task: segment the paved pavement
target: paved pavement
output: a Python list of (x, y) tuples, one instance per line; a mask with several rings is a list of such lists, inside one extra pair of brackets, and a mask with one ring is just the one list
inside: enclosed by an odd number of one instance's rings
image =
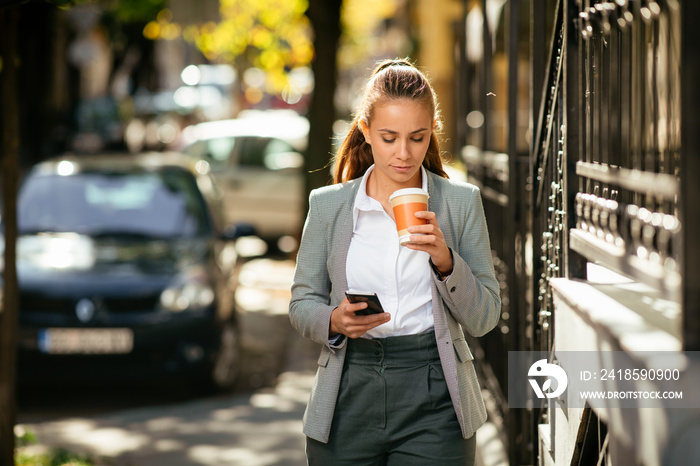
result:
[(107, 464), (126, 466), (146, 465), (153, 466), (228, 465), (252, 466), (275, 465), (294, 466), (306, 464), (304, 457), (304, 441), (301, 431), (301, 417), (311, 383), (311, 374), (289, 372), (281, 375), (276, 388), (259, 390), (250, 395), (205, 399), (163, 406), (125, 410), (93, 417), (68, 417), (25, 426), (36, 433), (43, 447), (59, 446), (76, 452), (87, 452), (111, 459)]

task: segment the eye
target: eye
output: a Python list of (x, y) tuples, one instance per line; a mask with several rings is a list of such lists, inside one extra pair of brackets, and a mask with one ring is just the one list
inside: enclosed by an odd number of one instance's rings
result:
[(396, 140), (394, 139), (390, 139), (382, 138), (382, 140), (386, 143), (392, 143)]
[(421, 137), (417, 138), (412, 138), (412, 141), (417, 142), (422, 142), (424, 138), (423, 137), (422, 135)]

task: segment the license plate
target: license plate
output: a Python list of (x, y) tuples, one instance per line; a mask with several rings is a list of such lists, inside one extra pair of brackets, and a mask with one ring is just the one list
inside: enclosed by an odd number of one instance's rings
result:
[(125, 328), (95, 329), (65, 328), (50, 328), (38, 330), (38, 347), (41, 352), (53, 354), (123, 354), (131, 352), (133, 345), (133, 330)]

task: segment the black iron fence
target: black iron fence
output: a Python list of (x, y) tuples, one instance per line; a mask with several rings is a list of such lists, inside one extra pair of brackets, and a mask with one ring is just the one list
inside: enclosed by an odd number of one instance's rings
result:
[[(651, 294), (677, 304), (678, 313), (638, 311), (646, 321), (678, 337), (686, 350), (700, 350), (700, 250), (696, 244), (700, 226), (700, 182), (693, 179), (700, 174), (698, 112), (700, 67), (694, 58), (700, 30), (691, 23), (700, 2), (672, 0), (535, 0), (506, 2), (500, 14), (486, 14), (492, 1), (465, 2), (464, 30), (460, 30), (458, 130), (470, 182), (481, 186), (503, 301), (503, 316), (495, 331), (473, 343), (481, 355), (482, 376), (496, 398), (498, 414), (505, 420), (504, 437), (510, 450), (512, 464), (531, 463), (536, 455), (536, 425), (546, 421), (547, 411), (507, 410), (507, 351), (553, 349), (555, 311), (550, 284), (551, 278), (589, 279), (591, 263), (645, 285)], [(529, 123), (523, 125), (523, 111), (529, 112)]]
[[(580, 144), (575, 169), (578, 179), (574, 208), (575, 224), (570, 234), (571, 248), (590, 259), (647, 284), (669, 299), (680, 302), (682, 255), (679, 212), (681, 139), (681, 75), (680, 4), (676, 1), (661, 2), (602, 2), (580, 6), (574, 25), (579, 36), (578, 59), (583, 71), (575, 121), (578, 125)], [(648, 316), (680, 338), (680, 315), (670, 317)], [(677, 320), (664, 324), (663, 319)]]

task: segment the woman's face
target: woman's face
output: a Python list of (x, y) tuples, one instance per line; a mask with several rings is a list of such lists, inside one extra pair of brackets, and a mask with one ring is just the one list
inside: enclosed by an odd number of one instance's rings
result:
[(433, 116), (427, 108), (419, 103), (408, 99), (387, 101), (376, 105), (374, 115), (370, 122), (368, 128), (363, 122), (362, 127), (366, 142), (371, 145), (375, 166), (374, 174), (378, 177), (381, 184), (392, 185), (398, 187), (421, 187), (420, 169), (428, 149), (433, 126)]

